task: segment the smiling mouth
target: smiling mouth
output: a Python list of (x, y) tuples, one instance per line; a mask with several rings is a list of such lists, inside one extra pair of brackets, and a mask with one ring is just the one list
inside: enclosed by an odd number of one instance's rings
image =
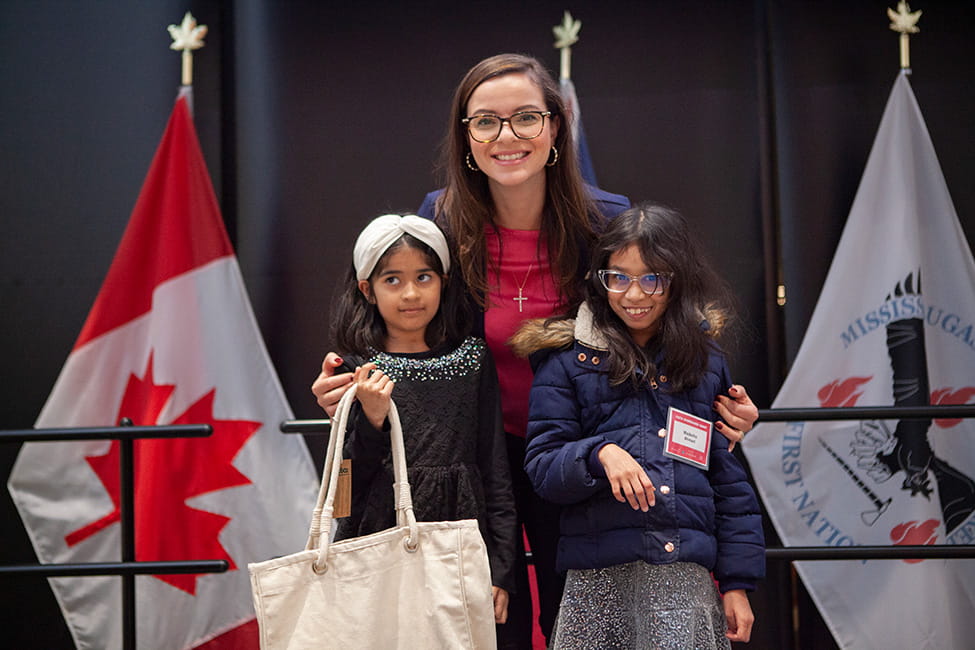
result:
[(520, 153), (502, 154), (497, 154), (492, 157), (498, 160), (504, 162), (515, 161), (526, 157), (530, 154), (527, 152), (518, 152)]
[(624, 307), (624, 310), (628, 315), (636, 317), (644, 316), (652, 311), (651, 307), (638, 308), (632, 307)]

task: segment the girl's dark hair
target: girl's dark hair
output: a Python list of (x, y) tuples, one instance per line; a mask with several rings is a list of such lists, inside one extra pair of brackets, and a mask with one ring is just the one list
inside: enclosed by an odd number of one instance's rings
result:
[[(609, 366), (611, 381), (616, 384), (629, 380), (637, 382), (641, 376), (652, 377), (658, 373), (653, 358), (660, 350), (664, 353), (668, 390), (678, 392), (698, 385), (706, 369), (709, 352), (716, 348), (714, 342), (730, 319), (732, 298), (726, 284), (713, 270), (691, 233), (684, 217), (677, 211), (657, 203), (643, 202), (627, 210), (608, 223), (594, 250), (586, 286), (587, 301), (592, 311), (595, 326), (606, 335), (610, 349)], [(667, 303), (658, 332), (644, 348), (636, 344), (622, 320), (612, 310), (605, 289), (598, 279), (597, 270), (608, 268), (611, 254), (636, 244), (643, 260), (652, 270), (673, 272)]]
[[(340, 354), (349, 354), (367, 358), (375, 351), (384, 351), (387, 337), (386, 325), (376, 305), (369, 302), (359, 289), (355, 268), (350, 264), (336, 307), (333, 311), (331, 326), (331, 338)], [(385, 251), (378, 261), (369, 278), (370, 285), (385, 267), (389, 256), (395, 251), (405, 247), (417, 250), (425, 256), (427, 262), (442, 278), (441, 300), (438, 312), (427, 326), (425, 337), (427, 345), (432, 348), (444, 343), (459, 343), (470, 332), (471, 320), (468, 310), (464, 308), (461, 283), (447, 281), (440, 258), (430, 246), (410, 234), (404, 234)]]
[(546, 242), (550, 268), (564, 305), (573, 304), (581, 298), (579, 260), (595, 239), (594, 225), (601, 222), (580, 174), (569, 116), (558, 84), (546, 68), (537, 59), (519, 54), (500, 54), (481, 61), (468, 71), (457, 87), (452, 102), (439, 167), (445, 176), (445, 191), (437, 201), (436, 220), (451, 242), (461, 275), (481, 308), (486, 308), (486, 296), (489, 291), (488, 272), (500, 273), (493, 260), (488, 260), (484, 225), (494, 223), (494, 209), (486, 175), (482, 172), (469, 170), (465, 161), (470, 151), (467, 128), (461, 121), (467, 114), (467, 106), (472, 93), (485, 81), (510, 74), (524, 74), (542, 90), (546, 109), (552, 113), (549, 119), (560, 124), (554, 143), (559, 155), (557, 163), (546, 169), (546, 196), (543, 211), (540, 242)]

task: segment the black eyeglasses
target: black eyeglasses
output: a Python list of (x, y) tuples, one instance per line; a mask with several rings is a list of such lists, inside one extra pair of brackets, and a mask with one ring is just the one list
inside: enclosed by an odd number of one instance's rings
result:
[(544, 127), (545, 118), (551, 115), (551, 111), (521, 111), (513, 114), (507, 118), (489, 114), (481, 114), (463, 118), (461, 122), (466, 125), (471, 136), (475, 141), (483, 143), (493, 142), (499, 138), (504, 123), (508, 123), (513, 134), (520, 139), (533, 139), (540, 135)]
[(600, 281), (606, 290), (615, 293), (623, 293), (627, 291), (633, 282), (637, 282), (645, 294), (652, 295), (658, 295), (666, 293), (674, 273), (651, 273), (638, 276), (631, 276), (620, 271), (610, 270), (599, 270), (597, 274)]

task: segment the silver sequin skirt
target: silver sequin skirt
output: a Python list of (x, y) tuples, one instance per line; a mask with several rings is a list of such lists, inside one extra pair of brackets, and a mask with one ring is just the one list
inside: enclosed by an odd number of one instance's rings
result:
[(639, 561), (603, 569), (569, 570), (553, 641), (551, 647), (555, 650), (629, 649), (636, 650), (728, 650), (732, 647), (725, 635), (727, 625), (716, 586), (708, 571), (696, 563), (682, 563), (654, 565)]

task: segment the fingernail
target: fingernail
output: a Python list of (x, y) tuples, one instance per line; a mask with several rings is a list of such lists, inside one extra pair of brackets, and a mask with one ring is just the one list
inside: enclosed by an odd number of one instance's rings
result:
[(336, 357), (336, 362), (339, 366), (340, 365), (343, 363), (343, 359), (340, 357)]

